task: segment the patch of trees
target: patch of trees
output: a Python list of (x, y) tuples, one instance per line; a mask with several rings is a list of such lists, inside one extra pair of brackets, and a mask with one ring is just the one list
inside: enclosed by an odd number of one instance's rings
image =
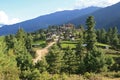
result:
[(110, 45), (115, 49), (119, 49), (120, 47), (120, 39), (117, 27), (112, 27), (114, 28), (109, 28), (107, 32), (105, 29), (101, 29), (96, 31), (97, 37), (97, 41), (101, 43), (109, 44)]

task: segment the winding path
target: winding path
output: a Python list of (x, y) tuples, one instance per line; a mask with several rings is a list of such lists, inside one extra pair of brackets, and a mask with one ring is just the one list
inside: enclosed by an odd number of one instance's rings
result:
[(38, 56), (34, 59), (33, 60), (34, 63), (37, 63), (37, 61), (42, 60), (40, 59), (48, 53), (48, 49), (57, 42), (55, 41), (56, 42), (52, 42), (45, 47), (45, 48), (38, 50), (36, 50), (36, 55)]

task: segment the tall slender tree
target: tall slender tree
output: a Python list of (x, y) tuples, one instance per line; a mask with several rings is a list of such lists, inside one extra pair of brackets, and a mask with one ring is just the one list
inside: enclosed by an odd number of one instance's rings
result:
[(86, 41), (87, 45), (86, 48), (87, 46), (87, 50), (93, 50), (95, 48), (95, 44), (97, 40), (96, 39), (96, 35), (94, 27), (95, 27), (95, 21), (93, 16), (89, 16), (86, 21), (87, 29), (86, 33), (87, 33)]
[(106, 39), (106, 43), (111, 45), (112, 43), (112, 39), (113, 41), (112, 36), (112, 32), (113, 32), (112, 28), (109, 28), (108, 32), (107, 33)]
[(113, 27), (112, 38), (112, 45), (116, 46), (115, 47), (119, 44), (118, 31), (117, 27)]
[(106, 42), (106, 32), (104, 28), (102, 29), (101, 30), (101, 42), (104, 43)]
[(80, 57), (80, 56), (83, 52), (84, 48), (83, 45), (84, 47), (84, 37), (83, 39), (84, 35), (84, 32), (82, 31), (80, 31), (80, 35), (79, 33), (80, 39), (77, 45), (76, 46), (76, 55)]

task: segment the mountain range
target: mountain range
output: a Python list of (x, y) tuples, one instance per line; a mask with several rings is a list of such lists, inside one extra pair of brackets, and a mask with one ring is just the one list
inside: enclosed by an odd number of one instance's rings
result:
[(4, 26), (0, 28), (0, 35), (4, 35), (11, 34), (17, 33), (16, 32), (20, 27), (24, 29), (25, 31), (30, 32), (43, 28), (46, 28), (51, 25), (60, 25), (65, 23), (76, 18), (84, 15), (89, 14), (97, 10), (102, 9), (98, 7), (87, 7), (89, 8), (82, 9), (78, 10), (80, 9), (70, 10), (60, 11), (53, 13), (41, 16), (38, 17), (33, 19), (21, 22), (16, 24), (10, 25), (4, 25)]
[(93, 16), (95, 17), (96, 24), (96, 28), (98, 29), (103, 28), (108, 29), (110, 27), (114, 27), (114, 26), (118, 27), (119, 31), (120, 29), (120, 9), (119, 11), (120, 6), (120, 2), (116, 4), (114, 4), (114, 5), (103, 8), (97, 7), (90, 7), (79, 10), (78, 9), (74, 10), (70, 10), (60, 11), (53, 13), (41, 16), (38, 17), (33, 19), (29, 20), (19, 23), (11, 25), (4, 25), (4, 26), (0, 28), (0, 35), (14, 34), (20, 27), (24, 29), (25, 31), (30, 32), (43, 28), (47, 28), (50, 25), (59, 25), (67, 23), (71, 23), (75, 25), (81, 25), (79, 24), (85, 25), (86, 19), (87, 17), (92, 15)]
[(85, 25), (86, 19), (87, 17), (92, 15), (93, 16), (94, 16), (96, 23), (96, 28), (99, 29), (103, 28), (108, 29), (110, 27), (115, 27), (116, 26), (120, 32), (120, 9), (119, 11), (120, 6), (120, 2), (114, 5), (110, 6), (109, 6), (105, 8), (101, 9), (89, 14), (85, 15), (81, 17), (78, 17), (74, 19), (69, 21), (68, 23), (72, 23), (76, 25), (80, 24)]

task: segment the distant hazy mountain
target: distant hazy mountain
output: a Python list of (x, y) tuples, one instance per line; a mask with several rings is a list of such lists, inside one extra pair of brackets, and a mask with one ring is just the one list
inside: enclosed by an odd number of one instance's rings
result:
[(41, 28), (46, 28), (50, 25), (56, 25), (63, 24), (69, 21), (78, 17), (80, 17), (84, 15), (89, 14), (97, 10), (102, 9), (98, 7), (89, 7), (84, 9), (78, 10), (79, 9), (73, 10), (69, 10), (61, 11), (46, 15), (38, 17), (34, 19), (29, 20), (19, 23), (12, 25), (6, 25), (0, 28), (0, 35), (3, 35), (16, 33), (16, 32), (20, 26), (22, 28), (26, 31), (29, 32), (37, 30)]
[(85, 24), (86, 18), (91, 15), (95, 17), (96, 23), (96, 28), (102, 28), (109, 29), (107, 28), (117, 26), (120, 31), (120, 9), (119, 11), (120, 7), (120, 3), (118, 3), (116, 4), (111, 6), (101, 9), (89, 14), (85, 15), (81, 17), (81, 16), (68, 22), (68, 23), (72, 23), (77, 25), (81, 24)]
[(4, 24), (0, 24), (0, 27), (4, 26)]

